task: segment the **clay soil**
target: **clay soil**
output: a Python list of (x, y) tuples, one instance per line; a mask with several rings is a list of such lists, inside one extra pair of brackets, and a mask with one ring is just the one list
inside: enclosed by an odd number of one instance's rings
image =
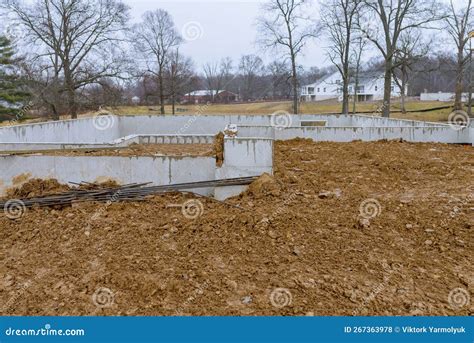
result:
[(53, 150), (40, 152), (42, 155), (55, 156), (123, 156), (127, 157), (140, 156), (211, 156), (215, 154), (214, 145), (212, 144), (131, 144), (130, 146), (122, 148), (104, 149), (84, 149), (62, 150)]
[[(263, 176), (242, 195), (222, 203), (189, 195), (173, 194), (152, 197), (146, 201), (108, 204), (88, 203), (62, 209), (31, 209), (21, 218), (14, 221), (0, 215), (0, 312), (7, 315), (473, 315), (473, 300), (458, 307), (448, 301), (450, 292), (458, 288), (473, 294), (473, 188), (474, 148), (466, 146), (386, 142), (339, 144), (295, 140), (275, 143), (275, 177)], [(200, 200), (203, 206), (194, 208), (200, 216), (183, 215), (181, 204), (192, 199)], [(366, 204), (368, 199), (375, 204), (375, 215), (368, 219), (361, 215), (361, 204)], [(109, 295), (97, 305), (97, 292)]]

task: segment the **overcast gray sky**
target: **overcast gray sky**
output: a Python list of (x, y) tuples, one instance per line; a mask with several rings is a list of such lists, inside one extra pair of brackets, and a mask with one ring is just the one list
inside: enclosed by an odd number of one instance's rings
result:
[[(205, 62), (217, 61), (226, 56), (233, 58), (235, 67), (241, 55), (254, 53), (263, 58), (266, 62), (275, 59), (276, 55), (265, 54), (255, 43), (257, 37), (256, 20), (258, 16), (262, 14), (261, 7), (265, 0), (122, 0), (131, 7), (132, 21), (137, 22), (141, 20), (141, 16), (146, 10), (164, 9), (171, 14), (178, 29), (186, 40), (181, 49), (183, 53), (192, 58), (199, 71)], [(328, 44), (319, 39), (310, 42), (304, 49), (304, 55), (299, 58), (299, 63), (306, 67), (313, 66), (325, 66), (330, 64), (325, 55), (324, 47)], [(313, 17), (317, 17), (319, 0), (311, 0), (311, 9), (314, 13)], [(462, 6), (466, 0), (454, 0), (457, 6)], [(371, 47), (373, 51), (369, 55), (378, 55), (377, 51)], [(29, 4), (33, 0), (24, 0)], [(448, 4), (450, 0), (441, 0)], [(446, 47), (447, 45), (443, 43), (439, 46)]]
[[(239, 57), (243, 54), (255, 53), (268, 61), (273, 56), (265, 55), (255, 43), (257, 33), (255, 23), (257, 17), (261, 14), (260, 8), (263, 2), (259, 0), (176, 0), (172, 1), (166, 0), (124, 0), (132, 9), (133, 20), (140, 20), (141, 13), (158, 8), (166, 9), (172, 16), (178, 29), (187, 40), (181, 49), (183, 53), (193, 58), (198, 69), (206, 62), (218, 60), (223, 57), (230, 56), (234, 61), (234, 67)], [(305, 65), (314, 65), (323, 63), (325, 59), (322, 51), (312, 44), (306, 49), (309, 53), (299, 62)]]
[[(137, 0), (124, 0), (132, 9), (133, 21), (139, 21), (141, 16), (145, 11), (160, 8), (167, 10), (172, 16), (178, 29), (187, 39), (181, 50), (185, 54), (193, 58), (198, 69), (206, 62), (218, 60), (223, 57), (230, 56), (234, 61), (234, 65), (242, 54), (256, 53), (267, 61), (274, 56), (265, 55), (261, 49), (255, 45), (256, 35), (257, 34), (255, 25), (256, 19), (261, 13), (261, 7), (263, 0)], [(316, 65), (321, 66), (329, 64), (324, 53), (325, 42), (312, 42), (306, 48), (304, 54), (299, 63), (307, 67)], [(457, 5), (461, 5), (466, 0), (455, 0)], [(313, 0), (313, 4), (317, 6), (318, 0)]]

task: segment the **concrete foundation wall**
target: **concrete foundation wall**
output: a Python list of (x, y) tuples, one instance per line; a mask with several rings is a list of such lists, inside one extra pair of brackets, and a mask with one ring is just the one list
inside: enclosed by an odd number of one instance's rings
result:
[[(420, 96), (420, 101), (434, 101), (449, 102), (454, 100), (455, 94), (456, 93), (439, 92), (437, 93), (421, 93)], [(468, 98), (468, 93), (462, 93), (462, 100), (463, 102), (467, 102)]]
[[(121, 184), (151, 182), (155, 185), (164, 185), (248, 176), (258, 176), (265, 172), (272, 175), (273, 169), (273, 140), (257, 138), (224, 138), (224, 162), (221, 167), (217, 167), (215, 157), (182, 157), (162, 156), (158, 157), (138, 156), (133, 157), (111, 156), (49, 156), (30, 154), (26, 155), (0, 155), (0, 196), (5, 194), (7, 189), (31, 178), (56, 179), (61, 183), (76, 182), (94, 182), (112, 179)], [(246, 187), (236, 186), (234, 187), (223, 187), (216, 189), (203, 189), (189, 190), (205, 195), (215, 194), (216, 198), (222, 200), (240, 193)], [(187, 139), (208, 139), (213, 137), (191, 137)], [(167, 139), (174, 136), (166, 136), (160, 138)], [(153, 136), (141, 138), (156, 138)]]
[(282, 130), (275, 130), (275, 139), (280, 140), (287, 140), (299, 137), (312, 139), (316, 141), (350, 142), (356, 140), (369, 141), (373, 141), (385, 139), (391, 140), (400, 139), (411, 142), (428, 142), (451, 143), (458, 143), (467, 144), (473, 142), (467, 129), (457, 131), (449, 127), (427, 127), (423, 128), (413, 127), (396, 127), (388, 128), (384, 127), (342, 128), (335, 128), (327, 127), (322, 128), (314, 127), (312, 128), (290, 128)]
[(48, 143), (67, 143), (71, 144), (86, 143), (105, 143), (110, 142), (120, 137), (119, 126), (119, 121), (116, 116), (103, 116), (103, 118), (87, 118), (75, 120), (55, 121), (43, 123), (18, 125), (0, 128), (0, 142), (15, 142)]
[[(222, 166), (216, 169), (216, 179), (221, 179), (251, 176), (258, 176), (264, 173), (273, 174), (273, 139), (249, 138), (225, 138), (224, 143), (224, 162)], [(233, 186), (229, 187), (216, 187), (214, 194), (215, 198), (219, 200), (223, 200), (231, 196), (237, 195), (246, 190), (247, 186)]]
[(433, 127), (330, 127), (312, 127), (276, 129), (271, 127), (259, 126), (245, 126), (239, 128), (238, 137), (253, 136), (272, 138), (278, 140), (287, 140), (297, 138), (309, 138), (318, 141), (348, 142), (356, 140), (371, 141), (385, 139), (402, 139), (412, 142), (431, 142), (472, 144), (472, 129), (455, 130), (449, 126)]
[[(133, 183), (151, 182), (155, 185), (164, 185), (189, 182), (213, 180), (215, 176), (215, 157), (131, 157), (101, 156), (97, 157), (91, 156), (37, 156), (33, 155), (23, 156), (10, 156), (0, 156), (0, 164), (2, 168), (0, 172), (0, 195), (4, 194), (6, 190), (14, 185), (15, 179), (44, 178), (42, 179), (54, 178), (63, 183), (84, 181), (89, 182), (101, 181), (112, 179), (122, 184)], [(204, 194), (212, 194), (212, 189), (202, 189), (198, 191)]]
[(50, 143), (0, 143), (0, 153), (27, 152), (55, 150), (93, 149), (111, 149), (115, 148), (126, 147), (133, 143), (142, 144), (212, 144), (216, 137), (212, 135), (185, 135), (181, 136), (171, 135), (130, 135), (113, 141), (112, 143), (101, 143), (66, 144)]
[[(73, 144), (112, 143), (122, 137), (141, 135), (213, 135), (224, 129), (227, 124), (234, 124), (241, 126), (270, 126), (272, 117), (268, 115), (201, 115), (165, 116), (153, 115), (155, 116), (102, 116), (90, 118), (5, 127), (0, 129), (0, 143), (42, 143)], [(431, 123), (416, 121), (392, 119), (359, 115), (311, 115), (289, 115), (290, 127), (301, 127), (301, 121), (325, 121), (327, 127), (402, 127), (409, 126), (420, 127), (443, 126), (443, 124)]]

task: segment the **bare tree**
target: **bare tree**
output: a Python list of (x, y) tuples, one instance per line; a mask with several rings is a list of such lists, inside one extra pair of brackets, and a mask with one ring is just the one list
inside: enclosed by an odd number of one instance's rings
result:
[[(431, 41), (427, 41), (423, 39), (423, 33), (416, 28), (404, 31), (401, 35), (399, 46), (394, 57), (394, 61), (393, 78), (400, 90), (401, 98), (401, 109), (403, 113), (406, 113), (406, 98), (409, 80), (415, 76), (418, 71), (419, 65), (417, 65), (420, 60), (429, 53), (431, 45)], [(421, 72), (427, 72), (426, 68), (422, 68)]]
[(323, 26), (323, 30), (331, 43), (328, 49), (328, 56), (331, 62), (337, 67), (342, 79), (342, 93), (343, 97), (342, 104), (342, 114), (348, 114), (349, 110), (349, 94), (350, 72), (351, 47), (354, 37), (354, 33), (356, 26), (357, 20), (356, 16), (358, 15), (362, 0), (326, 0), (321, 7), (321, 21)]
[(305, 0), (269, 0), (262, 8), (268, 15), (259, 18), (258, 21), (260, 36), (259, 42), (263, 47), (276, 49), (281, 48), (284, 57), (290, 60), (292, 73), (293, 113), (298, 114), (298, 108), (299, 90), (297, 68), (297, 59), (306, 43), (309, 38), (315, 35), (315, 31), (310, 26), (307, 18), (304, 17), (304, 10)]
[(220, 62), (210, 63), (206, 63), (203, 67), (204, 75), (206, 86), (211, 96), (212, 101), (214, 101), (214, 97), (218, 95), (220, 91), (222, 91), (224, 87), (228, 86), (228, 84), (232, 77), (232, 61), (230, 57), (226, 57), (228, 58), (223, 58)]
[(242, 55), (239, 65), (239, 71), (243, 79), (243, 83), (242, 98), (246, 100), (252, 99), (252, 95), (255, 94), (256, 82), (259, 76), (263, 73), (264, 67), (263, 62), (261, 58), (255, 55)]
[(354, 81), (353, 98), (353, 107), (352, 111), (355, 115), (356, 111), (356, 106), (358, 99), (359, 77), (362, 65), (362, 58), (368, 41), (361, 36), (358, 36), (354, 41), (351, 53), (351, 75)]
[(171, 53), (167, 67), (164, 76), (166, 80), (168, 97), (170, 99), (172, 107), (172, 114), (176, 114), (176, 103), (179, 97), (185, 94), (185, 92), (189, 90), (188, 86), (193, 82), (194, 76), (193, 63), (191, 59), (180, 54), (178, 49), (177, 49)]
[(77, 117), (78, 107), (76, 96), (76, 91), (105, 77), (113, 77), (119, 75), (117, 56), (112, 51), (113, 47), (111, 43), (116, 42), (128, 19), (128, 7), (119, 0), (37, 0), (31, 5), (23, 5), (16, 0), (10, 0), (7, 4), (10, 10), (15, 13), (20, 23), (27, 30), (30, 46), (40, 46), (39, 51), (29, 52), (44, 61), (48, 61), (57, 83), (63, 80), (63, 86), (60, 92), (66, 92), (69, 111), (73, 119)]
[(456, 10), (455, 6), (451, 0), (449, 9), (449, 13), (445, 19), (447, 32), (453, 40), (456, 46), (457, 59), (456, 72), (455, 99), (454, 110), (462, 110), (463, 75), (469, 59), (469, 55), (464, 53), (468, 45), (469, 38), (468, 36), (469, 30), (474, 23), (472, 14), (473, 10), (473, 0), (466, 0), (466, 6), (458, 11)]
[(158, 88), (160, 103), (160, 108), (161, 114), (165, 114), (165, 93), (164, 74), (166, 66), (174, 50), (183, 41), (176, 29), (173, 20), (169, 13), (159, 8), (158, 10), (145, 12), (142, 17), (142, 22), (134, 26), (132, 34), (136, 49), (139, 54), (144, 54), (146, 59), (147, 71), (157, 77), (158, 81)]
[(437, 12), (440, 6), (436, 0), (364, 0), (364, 5), (366, 12), (363, 20), (359, 22), (359, 27), (370, 41), (376, 46), (381, 53), (384, 59), (385, 72), (384, 81), (384, 100), (382, 114), (383, 117), (389, 117), (391, 100), (393, 71), (395, 67), (394, 60), (399, 44), (400, 37), (404, 31), (416, 28), (426, 28), (441, 18)]
[(276, 99), (287, 98), (291, 93), (291, 69), (288, 64), (283, 61), (274, 60), (267, 67), (268, 72), (270, 75), (271, 79), (272, 99)]

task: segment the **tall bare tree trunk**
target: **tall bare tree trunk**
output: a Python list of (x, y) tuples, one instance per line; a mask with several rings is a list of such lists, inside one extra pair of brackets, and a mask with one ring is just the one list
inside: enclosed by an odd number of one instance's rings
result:
[(348, 114), (349, 112), (349, 70), (348, 61), (347, 59), (347, 64), (345, 64), (344, 68), (343, 87), (342, 91), (343, 91), (342, 112), (342, 114)]
[(384, 88), (384, 96), (382, 112), (382, 117), (389, 118), (390, 116), (391, 95), (392, 79), (392, 64), (393, 62), (391, 58), (388, 58), (385, 63), (385, 67)]
[(455, 87), (455, 96), (454, 109), (457, 110), (462, 110), (463, 108), (462, 100), (463, 82), (464, 60), (464, 52), (462, 48), (458, 49), (457, 60), (456, 84)]
[(78, 112), (75, 93), (75, 90), (68, 86), (67, 92), (68, 106), (69, 114), (70, 114), (72, 119), (77, 119), (77, 112)]
[(349, 89), (348, 91), (350, 79), (349, 71), (349, 67), (351, 36), (351, 31), (352, 27), (348, 26), (346, 28), (346, 36), (345, 49), (343, 57), (343, 89), (342, 114), (349, 114)]
[(294, 54), (292, 52), (292, 59), (291, 57), (292, 63), (292, 78), (293, 98), (293, 112), (294, 114), (298, 114), (298, 95), (299, 97), (298, 90), (298, 82), (297, 77), (296, 62)]
[(160, 112), (163, 116), (165, 114), (164, 97), (164, 87), (163, 76), (162, 67), (160, 67), (159, 76), (158, 74), (159, 82), (159, 89), (160, 107)]

